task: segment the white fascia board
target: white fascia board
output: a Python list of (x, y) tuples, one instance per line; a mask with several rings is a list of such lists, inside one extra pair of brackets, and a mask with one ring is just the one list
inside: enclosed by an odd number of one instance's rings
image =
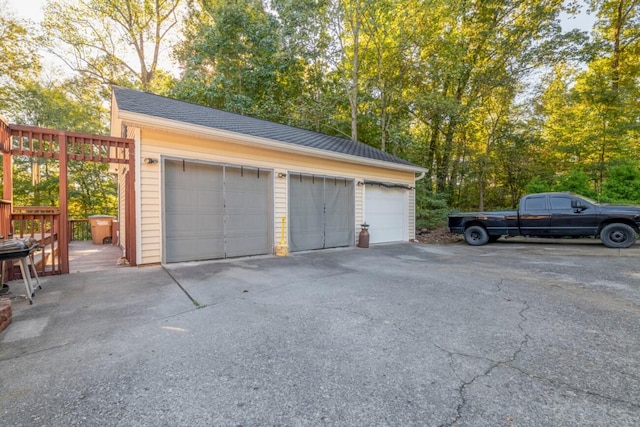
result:
[(151, 128), (159, 130), (173, 131), (203, 137), (220, 137), (232, 140), (236, 143), (249, 146), (258, 146), (284, 152), (294, 152), (310, 156), (322, 158), (331, 158), (345, 162), (362, 164), (416, 173), (426, 172), (426, 169), (420, 167), (400, 164), (351, 155), (343, 154), (321, 149), (306, 147), (284, 142), (214, 128), (141, 114), (127, 111), (119, 110), (119, 117), (126, 125), (143, 128)]

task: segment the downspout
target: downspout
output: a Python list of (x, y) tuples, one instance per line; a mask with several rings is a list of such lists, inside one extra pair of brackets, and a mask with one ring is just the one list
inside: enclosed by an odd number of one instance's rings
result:
[(413, 241), (417, 240), (416, 239), (416, 235), (415, 230), (417, 225), (416, 222), (416, 207), (417, 203), (416, 198), (416, 187), (415, 183), (418, 181), (422, 180), (425, 176), (426, 175), (426, 171), (422, 171), (419, 176), (415, 177), (414, 181), (413, 198), (414, 202), (413, 217)]

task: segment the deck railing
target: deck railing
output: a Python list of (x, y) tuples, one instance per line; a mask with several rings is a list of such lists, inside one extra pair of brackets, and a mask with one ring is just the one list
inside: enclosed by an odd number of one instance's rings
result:
[(69, 232), (68, 234), (70, 241), (85, 241), (92, 240), (91, 230), (91, 226), (88, 219), (71, 219), (68, 221), (69, 225)]
[(36, 207), (14, 207), (11, 219), (13, 233), (13, 237), (22, 239), (27, 238), (34, 238), (41, 244), (42, 250), (36, 254), (37, 259), (35, 264), (39, 275), (52, 275), (61, 274), (61, 264), (66, 261), (60, 259), (60, 254), (58, 242), (61, 228), (60, 219), (60, 208), (35, 206)]

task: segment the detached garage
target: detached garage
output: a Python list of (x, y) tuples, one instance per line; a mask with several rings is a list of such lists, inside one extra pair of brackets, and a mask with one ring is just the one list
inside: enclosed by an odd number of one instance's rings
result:
[[(135, 155), (140, 165), (135, 171), (137, 249), (136, 259), (139, 265), (216, 259), (275, 253), (275, 247), (284, 243), (291, 252), (355, 246), (361, 223), (370, 224), (370, 243), (410, 241), (415, 235), (415, 181), (424, 175), (424, 169), (392, 155), (358, 142), (231, 113), (142, 92), (115, 87), (112, 93), (111, 134), (136, 140)], [(122, 180), (128, 171), (123, 168), (117, 172)]]

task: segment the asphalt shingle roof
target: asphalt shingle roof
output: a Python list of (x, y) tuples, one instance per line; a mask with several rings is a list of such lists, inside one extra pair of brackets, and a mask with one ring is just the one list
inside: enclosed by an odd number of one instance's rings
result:
[(290, 126), (186, 102), (153, 94), (119, 87), (112, 87), (119, 110), (125, 111), (212, 128), (228, 131), (321, 150), (413, 167), (420, 169), (420, 167), (390, 154), (365, 144), (348, 139), (324, 134)]

